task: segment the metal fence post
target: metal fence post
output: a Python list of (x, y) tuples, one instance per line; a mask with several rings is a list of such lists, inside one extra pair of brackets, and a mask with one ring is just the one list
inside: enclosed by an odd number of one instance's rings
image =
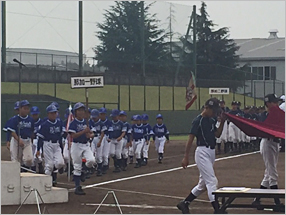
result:
[(144, 111), (146, 111), (146, 76), (143, 76), (144, 80)]
[(118, 110), (120, 110), (120, 101), (121, 103), (120, 98), (120, 77), (121, 77), (119, 74), (118, 79)]
[(68, 69), (68, 56), (66, 54), (66, 72)]
[(275, 84), (275, 79), (273, 79), (273, 92), (275, 95), (275, 89), (276, 91)]
[(254, 106), (256, 106), (256, 82), (254, 81), (253, 85), (254, 83)]
[(38, 61), (37, 63), (38, 59), (38, 55), (36, 52), (36, 65), (37, 79), (37, 95), (39, 95), (39, 74), (38, 65), (37, 67), (38, 63), (37, 65)]
[(159, 82), (158, 91), (158, 100), (159, 104), (158, 102), (158, 106), (159, 112), (161, 110), (160, 99), (160, 84)]
[(130, 87), (131, 82), (130, 84), (131, 80), (130, 81), (131, 77), (129, 74), (128, 78), (129, 76), (129, 86), (128, 84), (129, 89), (128, 90), (129, 96), (128, 100), (129, 98), (129, 111), (131, 111), (131, 85)]
[(266, 89), (265, 80), (263, 81), (264, 85), (264, 98), (266, 94)]

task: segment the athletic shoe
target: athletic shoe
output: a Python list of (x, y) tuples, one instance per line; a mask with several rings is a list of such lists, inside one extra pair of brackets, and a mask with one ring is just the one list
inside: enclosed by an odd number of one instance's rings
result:
[(57, 181), (55, 179), (52, 183), (52, 185), (54, 188), (57, 184)]
[(85, 192), (83, 191), (81, 186), (77, 186), (79, 187), (76, 187), (75, 192), (76, 195), (85, 195)]
[(178, 205), (177, 203), (177, 208), (182, 211), (183, 214), (190, 214), (189, 209), (189, 203), (184, 201), (185, 200), (181, 201)]
[(122, 172), (121, 171), (119, 167), (118, 167), (117, 166), (113, 172), (116, 173)]
[(83, 172), (81, 172), (80, 180), (83, 182), (85, 182), (86, 176), (85, 178), (85, 173)]
[(140, 168), (142, 166), (138, 163), (137, 162), (134, 168)]
[(61, 168), (58, 170), (59, 174), (63, 174), (64, 170), (63, 166), (62, 168)]
[(162, 160), (159, 160), (158, 163), (161, 164), (162, 164)]
[(260, 201), (255, 199), (252, 203), (253, 206), (256, 206), (257, 210), (263, 210), (263, 208), (260, 203)]
[(102, 171), (97, 171), (97, 176), (102, 176)]
[(147, 164), (145, 160), (146, 159), (144, 159), (141, 164), (142, 166), (146, 166)]
[(281, 204), (276, 205), (273, 210), (275, 212), (285, 212), (285, 205), (283, 203), (279, 203)]

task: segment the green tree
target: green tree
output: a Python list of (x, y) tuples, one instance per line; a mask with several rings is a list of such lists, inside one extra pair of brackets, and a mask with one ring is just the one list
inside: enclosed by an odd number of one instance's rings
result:
[[(197, 15), (197, 51), (197, 75), (198, 85), (204, 87), (215, 86), (215, 85), (223, 87), (230, 87), (234, 90), (243, 84), (244, 74), (238, 67), (238, 63), (239, 57), (236, 53), (239, 49), (234, 40), (229, 38), (229, 30), (226, 26), (217, 30), (213, 29), (216, 26), (210, 18), (206, 10), (206, 5), (203, 1), (200, 10), (200, 15)], [(193, 42), (190, 36), (186, 43), (186, 50), (184, 50), (183, 60), (182, 58), (183, 66), (181, 70), (184, 73), (190, 72), (190, 68), (193, 68)], [(180, 47), (177, 46), (177, 51), (180, 52)], [(223, 82), (223, 80), (228, 80), (228, 82)], [(184, 41), (182, 37), (180, 41)]]
[[(159, 28), (159, 22), (156, 18), (156, 14), (150, 14), (149, 10), (153, 3), (144, 6), (144, 25), (141, 29), (142, 24), (141, 20), (141, 2), (137, 1), (116, 1), (114, 6), (111, 6), (109, 10), (105, 10), (104, 19), (103, 23), (97, 23), (97, 27), (100, 29), (96, 34), (101, 42), (94, 50), (96, 54), (96, 58), (98, 61), (98, 65), (107, 67), (109, 71), (117, 72), (142, 74), (142, 57), (145, 57), (146, 73), (165, 72), (166, 64), (170, 57), (166, 48), (166, 44), (165, 39), (169, 37), (165, 30)], [(141, 49), (143, 43), (144, 45), (144, 55), (142, 56)], [(144, 31), (144, 40), (142, 44), (142, 28)]]

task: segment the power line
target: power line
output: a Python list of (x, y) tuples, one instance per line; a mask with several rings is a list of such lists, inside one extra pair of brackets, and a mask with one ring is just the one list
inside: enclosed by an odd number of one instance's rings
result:
[(42, 17), (51, 27), (63, 40), (74, 52), (76, 52), (73, 48), (63, 37), (53, 26), (49, 21), (45, 19), (45, 15), (44, 17), (41, 12), (29, 1), (29, 2), (34, 8)]
[[(12, 43), (8, 48), (9, 48), (17, 42), (31, 30), (43, 20), (42, 18), (40, 21), (39, 21), (30, 28), (25, 32), (23, 32), (25, 33), (21, 35), (23, 36), (21, 36)], [(47, 14), (46, 16), (53, 12), (62, 2), (59, 3), (59, 4), (48, 13)]]
[[(63, 18), (57, 17), (46, 16), (44, 17), (50, 19), (54, 19), (68, 21), (78, 22), (78, 20), (74, 19)], [(33, 14), (29, 14), (16, 12), (12, 12), (10, 11), (9, 13), (9, 11), (6, 13), (21, 15), (25, 16), (40, 17), (42, 18), (43, 16)], [(96, 22), (88, 21), (83, 21), (84, 23), (95, 24), (96, 24)]]

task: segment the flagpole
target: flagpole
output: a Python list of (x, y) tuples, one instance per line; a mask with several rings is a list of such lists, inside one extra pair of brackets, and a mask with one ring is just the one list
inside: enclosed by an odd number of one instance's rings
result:
[[(70, 140), (71, 142), (70, 137), (68, 134), (67, 138), (68, 137), (67, 139), (68, 143), (68, 151), (69, 155), (68, 158), (69, 156), (68, 169), (68, 182), (70, 182), (70, 170), (71, 172), (70, 168), (71, 166), (70, 164), (71, 160), (70, 145)], [(69, 126), (69, 122), (70, 124), (69, 120), (71, 119), (70, 115), (72, 114), (71, 111), (72, 110), (71, 103), (70, 103), (69, 107), (69, 111), (68, 124), (66, 126), (67, 129)]]

